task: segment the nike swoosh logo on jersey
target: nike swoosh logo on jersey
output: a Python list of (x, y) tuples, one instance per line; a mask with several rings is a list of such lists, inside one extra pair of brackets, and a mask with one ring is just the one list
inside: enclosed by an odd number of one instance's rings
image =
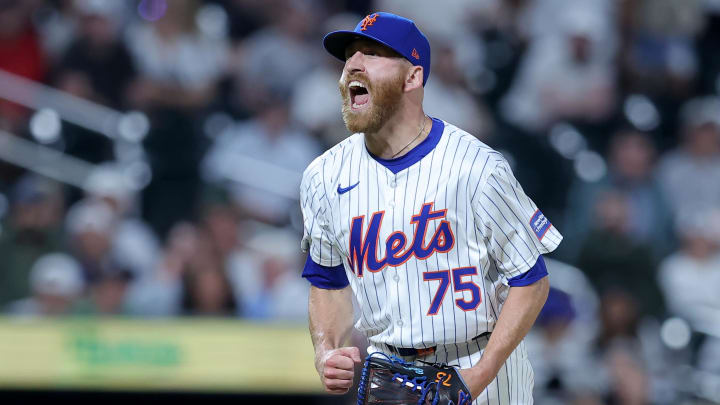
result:
[(339, 183), (338, 186), (337, 190), (338, 194), (343, 194), (351, 190), (356, 187), (359, 183), (359, 181), (353, 185), (346, 188), (342, 188)]

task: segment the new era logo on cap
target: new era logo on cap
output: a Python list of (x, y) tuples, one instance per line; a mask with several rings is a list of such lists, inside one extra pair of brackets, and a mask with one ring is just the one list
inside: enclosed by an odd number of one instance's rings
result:
[(365, 38), (375, 41), (394, 50), (412, 63), (423, 67), (423, 86), (427, 81), (430, 71), (430, 47), (429, 42), (425, 36), (417, 27), (412, 20), (386, 12), (376, 12), (368, 15), (359, 22), (353, 31), (335, 31), (328, 34), (323, 39), (324, 46), (329, 53), (345, 62), (345, 49), (352, 42), (358, 39)]

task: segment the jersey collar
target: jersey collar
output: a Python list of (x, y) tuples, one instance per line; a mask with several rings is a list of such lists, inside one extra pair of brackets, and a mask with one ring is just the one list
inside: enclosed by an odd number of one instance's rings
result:
[(444, 128), (444, 122), (438, 119), (431, 117), (432, 123), (432, 127), (427, 137), (419, 144), (412, 149), (406, 154), (400, 157), (392, 159), (383, 159), (376, 156), (366, 149), (369, 155), (380, 164), (395, 174), (411, 166), (419, 161), (433, 150), (440, 141)]

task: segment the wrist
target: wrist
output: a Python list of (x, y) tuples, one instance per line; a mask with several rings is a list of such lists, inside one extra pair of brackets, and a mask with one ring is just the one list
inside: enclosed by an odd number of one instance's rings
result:
[(329, 350), (325, 348), (322, 348), (318, 347), (315, 351), (315, 367), (318, 372), (318, 373), (322, 374), (324, 368), (324, 364), (328, 354)]
[(317, 345), (315, 352), (315, 363), (316, 369), (320, 374), (323, 371), (327, 358), (332, 355), (332, 353), (336, 348), (325, 345)]
[(473, 399), (477, 398), (482, 392), (492, 381), (495, 377), (497, 373), (488, 362), (484, 362), (482, 360), (470, 368), (460, 370), (460, 374), (465, 384), (469, 390)]

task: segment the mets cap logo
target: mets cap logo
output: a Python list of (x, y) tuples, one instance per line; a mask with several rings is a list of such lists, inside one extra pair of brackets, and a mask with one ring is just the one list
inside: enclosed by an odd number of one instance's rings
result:
[(412, 57), (419, 61), (420, 58), (419, 54), (416, 49), (416, 48), (413, 48), (412, 53), (411, 52)]
[(361, 24), (361, 31), (365, 31), (366, 30), (368, 26), (372, 26), (380, 14), (376, 13), (375, 14), (369, 15), (364, 18)]

